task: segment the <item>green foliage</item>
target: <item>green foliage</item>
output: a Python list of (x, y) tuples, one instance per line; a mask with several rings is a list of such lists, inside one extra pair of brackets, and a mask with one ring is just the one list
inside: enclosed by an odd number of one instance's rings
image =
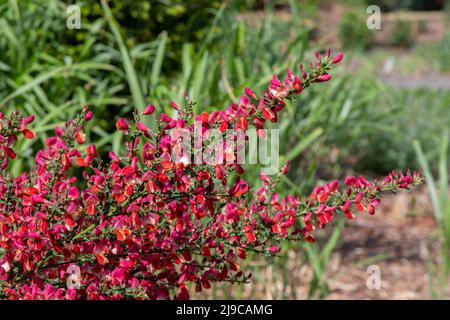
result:
[(391, 38), (393, 45), (397, 46), (408, 47), (412, 46), (413, 42), (411, 31), (411, 22), (407, 20), (399, 19), (397, 19), (394, 24), (393, 30), (392, 33)]
[(432, 44), (424, 46), (424, 45), (417, 48), (417, 53), (434, 66), (438, 71), (443, 72), (450, 72), (450, 32), (448, 32), (442, 40), (442, 41), (436, 44)]
[[(411, 147), (411, 142), (416, 139), (423, 141), (433, 141), (443, 127), (450, 127), (450, 120), (448, 116), (450, 109), (450, 93), (445, 91), (437, 91), (425, 89), (413, 89), (392, 90), (391, 86), (386, 85), (375, 79), (370, 80), (371, 87), (366, 92), (366, 108), (371, 111), (376, 120), (365, 122), (362, 117), (358, 124), (365, 126), (364, 132), (351, 148), (350, 153), (355, 156), (357, 160), (354, 166), (355, 171), (370, 171), (380, 173), (385, 173), (394, 168), (402, 169), (413, 168), (419, 169), (419, 165), (414, 151)], [(432, 155), (432, 159), (438, 159), (434, 146), (430, 144), (424, 144), (425, 151)]]
[[(179, 61), (183, 44), (187, 42), (197, 42), (205, 38), (210, 31), (209, 26), (225, 1), (213, 0), (173, 0), (167, 1), (159, 0), (155, 1), (149, 0), (109, 0), (109, 4), (113, 15), (124, 32), (124, 37), (127, 46), (132, 47), (138, 44), (155, 40), (163, 32), (167, 32), (168, 36), (167, 47), (168, 54), (164, 62), (169, 72), (179, 70)], [(83, 18), (88, 21), (95, 21), (103, 17), (102, 1), (94, 0), (84, 0), (81, 4)], [(253, 0), (238, 1), (234, 0), (227, 0), (226, 5), (237, 10), (243, 10), (252, 6)], [(219, 38), (224, 31), (221, 26), (216, 26), (216, 29), (212, 30), (215, 36)], [(77, 34), (77, 40), (82, 42), (87, 34)]]
[(438, 61), (442, 71), (446, 72), (450, 72), (450, 32), (448, 33), (447, 33), (443, 40), (438, 44), (437, 49), (437, 59)]
[[(429, 275), (432, 280), (430, 282), (430, 293), (432, 297), (446, 298), (447, 281), (450, 273), (450, 203), (448, 196), (450, 190), (448, 186), (449, 181), (450, 163), (448, 162), (449, 148), (449, 128), (442, 130), (439, 147), (438, 179), (434, 179), (429, 163), (423, 150), (421, 144), (418, 140), (414, 141), (414, 147), (419, 161), (424, 171), (428, 189), (433, 208), (433, 212), (443, 238), (441, 249), (441, 263), (434, 266), (432, 260), (429, 261)], [(436, 275), (438, 279), (438, 286), (434, 286), (434, 279)]]
[(366, 17), (362, 14), (366, 11), (358, 10), (360, 11), (349, 11), (344, 14), (341, 19), (339, 26), (339, 37), (344, 48), (351, 49), (364, 49), (370, 46), (371, 42), (371, 31), (367, 28), (365, 18)]
[[(100, 146), (113, 141), (119, 142), (116, 137), (109, 134), (114, 122), (109, 115), (117, 115), (129, 113), (133, 108), (142, 108), (149, 93), (157, 91), (161, 69), (162, 45), (167, 39), (163, 33), (155, 41), (139, 44), (130, 49), (123, 43), (120, 29), (110, 20), (100, 19), (90, 23), (82, 22), (82, 27), (86, 35), (84, 41), (76, 45), (67, 42), (69, 37), (83, 31), (66, 29), (66, 5), (57, 0), (49, 1), (15, 2), (15, 7), (6, 2), (0, 6), (0, 49), (2, 53), (0, 60), (0, 108), (8, 110), (15, 108), (36, 116), (36, 130), (39, 138), (35, 141), (28, 141), (20, 145), (20, 153), (31, 154), (32, 143), (43, 143), (50, 129), (56, 124), (61, 124), (76, 113), (86, 104), (93, 106), (98, 120), (98, 125), (89, 129), (87, 140), (100, 140)], [(18, 172), (21, 166), (29, 165), (34, 161), (30, 158), (28, 163), (18, 161), (14, 163), (14, 171)]]
[(341, 220), (333, 231), (327, 242), (321, 248), (319, 244), (310, 245), (312, 244), (304, 245), (304, 249), (308, 260), (311, 264), (313, 269), (313, 277), (310, 284), (308, 294), (309, 299), (315, 298), (324, 299), (329, 292), (329, 289), (325, 275), (329, 261), (333, 252), (337, 245), (345, 223), (345, 220)]

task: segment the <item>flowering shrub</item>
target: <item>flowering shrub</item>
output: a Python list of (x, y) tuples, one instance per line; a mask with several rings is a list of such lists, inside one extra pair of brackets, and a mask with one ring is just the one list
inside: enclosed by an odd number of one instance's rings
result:
[(80, 148), (84, 142), (83, 123), (92, 119), (92, 113), (86, 108), (74, 119), (67, 122), (64, 128), (56, 128), (54, 137), (48, 138), (44, 148), (36, 153), (36, 168), (15, 178), (7, 170), (8, 162), (16, 157), (12, 147), (19, 134), (31, 140), (35, 134), (27, 127), (35, 119), (15, 113), (7, 117), (0, 113), (0, 162), (2, 170), (0, 177), (0, 297), (10, 299), (150, 299), (189, 298), (188, 287), (199, 291), (210, 288), (212, 282), (238, 282), (247, 280), (249, 275), (239, 268), (239, 262), (250, 252), (277, 255), (281, 241), (293, 240), (314, 242), (314, 229), (324, 227), (340, 215), (352, 220), (358, 212), (375, 213), (380, 193), (409, 187), (421, 182), (420, 174), (393, 173), (381, 180), (370, 182), (362, 177), (347, 177), (342, 185), (337, 180), (316, 187), (310, 197), (289, 195), (283, 198), (274, 191), (279, 177), (287, 172), (287, 163), (276, 176), (261, 175), (262, 185), (254, 190), (239, 176), (244, 170), (238, 163), (194, 164), (172, 161), (170, 154), (179, 141), (170, 133), (175, 129), (193, 130), (194, 124), (201, 125), (203, 135), (214, 129), (221, 131), (247, 129), (250, 125), (261, 131), (267, 121), (276, 122), (286, 100), (291, 99), (312, 84), (330, 80), (329, 70), (343, 58), (342, 53), (332, 58), (329, 51), (324, 55), (317, 54), (317, 62), (306, 71), (300, 65), (301, 73), (298, 77), (289, 70), (283, 82), (274, 75), (267, 90), (259, 97), (248, 88), (238, 103), (233, 103), (225, 110), (193, 116), (191, 101), (182, 107), (172, 103), (178, 114), (176, 119), (162, 113), (156, 128), (148, 128), (145, 121), (156, 109), (150, 104), (142, 114), (135, 113), (133, 121), (119, 119), (115, 125), (126, 137), (126, 151), (122, 156), (110, 151), (108, 164), (101, 161), (94, 144)]

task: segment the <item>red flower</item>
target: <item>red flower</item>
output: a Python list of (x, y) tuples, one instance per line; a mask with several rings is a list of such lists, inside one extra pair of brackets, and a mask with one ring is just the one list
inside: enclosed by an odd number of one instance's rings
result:
[(256, 238), (255, 234), (253, 232), (249, 231), (250, 232), (246, 232), (245, 235), (248, 241), (252, 243), (256, 242), (257, 239)]
[[(172, 107), (178, 110), (176, 119), (161, 113), (157, 128), (149, 128), (139, 121), (141, 116), (153, 114), (155, 108), (149, 104), (141, 114), (135, 113), (133, 123), (121, 118), (116, 124), (118, 130), (127, 132), (121, 154), (109, 152), (109, 159), (94, 160), (99, 157), (95, 144), (88, 145), (84, 152), (72, 139), (84, 144), (83, 122), (92, 119), (92, 113), (85, 106), (80, 115), (55, 130), (55, 136), (47, 139), (35, 158), (36, 166), (15, 177), (8, 169), (8, 162), (15, 158), (14, 143), (24, 134), (27, 138), (33, 135), (27, 126), (35, 119), (14, 113), (7, 117), (0, 112), (0, 247), (2, 252), (0, 260), (0, 299), (189, 299), (188, 287), (198, 291), (211, 288), (211, 281), (246, 281), (250, 275), (239, 265), (240, 259), (247, 259), (249, 250), (275, 256), (286, 239), (314, 242), (316, 229), (327, 227), (343, 213), (349, 220), (354, 218), (353, 210), (367, 210), (369, 214), (374, 214), (380, 192), (408, 188), (422, 181), (418, 173), (392, 173), (383, 180), (370, 182), (360, 176), (346, 178), (344, 187), (336, 180), (316, 186), (310, 197), (299, 195), (283, 196), (275, 191), (282, 189), (277, 184), (282, 175), (287, 174), (288, 162), (275, 177), (261, 175), (261, 186), (251, 186), (243, 179), (244, 167), (236, 163), (174, 163), (170, 157), (178, 142), (172, 132), (182, 128), (189, 135), (200, 125), (202, 134), (207, 138), (214, 129), (233, 131), (236, 135), (248, 127), (254, 127), (262, 137), (268, 120), (275, 123), (286, 102), (315, 82), (324, 80), (322, 74), (343, 58), (331, 58), (328, 50), (307, 72), (301, 67), (299, 76), (287, 69), (285, 78), (280, 80), (275, 75), (260, 97), (247, 87), (243, 96), (223, 110), (215, 110), (195, 116), (172, 102)], [(80, 287), (67, 289), (67, 281), (74, 274), (80, 281)], [(141, 144), (142, 133), (150, 139)], [(72, 168), (73, 163), (90, 169)], [(76, 274), (66, 268), (79, 267)], [(234, 157), (234, 150), (228, 153)]]
[(86, 158), (78, 157), (76, 159), (76, 164), (81, 167), (85, 167), (89, 166), (89, 162)]
[(104, 265), (108, 263), (108, 260), (103, 253), (100, 253), (96, 255), (96, 259), (97, 261), (100, 265)]
[(276, 115), (268, 108), (264, 108), (262, 112), (265, 119), (270, 120), (268, 121), (275, 122), (277, 120)]
[(248, 189), (248, 185), (246, 181), (242, 180), (239, 179), (231, 189), (230, 192), (231, 195), (237, 198), (247, 193)]
[(380, 200), (379, 199), (376, 199), (372, 200), (369, 204), (368, 209), (368, 213), (372, 215), (375, 213), (375, 209), (378, 204), (380, 203)]
[(28, 129), (23, 129), (21, 130), (22, 134), (26, 137), (25, 138), (29, 139), (33, 139), (35, 137), (35, 133), (32, 131)]
[(342, 209), (346, 217), (350, 220), (354, 218), (356, 216), (353, 213), (350, 209), (350, 207), (352, 203), (350, 200), (347, 200), (342, 207)]

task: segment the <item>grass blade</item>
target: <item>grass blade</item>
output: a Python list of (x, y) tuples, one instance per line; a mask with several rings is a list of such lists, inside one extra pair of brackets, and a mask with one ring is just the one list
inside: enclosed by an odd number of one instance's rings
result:
[(448, 188), (448, 169), (447, 156), (449, 141), (449, 132), (447, 128), (442, 134), (442, 138), (440, 146), (439, 165), (439, 184), (440, 198), (439, 200), (441, 209), (443, 214), (445, 214), (445, 219), (446, 223), (450, 223), (450, 218), (445, 213), (446, 209), (448, 206), (448, 194), (447, 196)]
[(90, 63), (81, 63), (79, 64), (75, 64), (68, 66), (61, 66), (53, 68), (46, 72), (42, 73), (38, 76), (17, 89), (2, 100), (0, 102), (0, 108), (4, 105), (9, 101), (17, 97), (34, 88), (44, 82), (54, 77), (60, 76), (71, 71), (75, 71), (93, 69), (103, 70), (116, 71), (114, 66), (108, 64)]
[(310, 146), (323, 132), (323, 128), (316, 128), (316, 129), (303, 139), (296, 144), (294, 148), (289, 151), (286, 156), (287, 160), (292, 160), (297, 157), (300, 153)]
[(435, 217), (438, 222), (442, 221), (442, 214), (436, 190), (434, 178), (433, 178), (428, 162), (422, 149), (421, 145), (418, 140), (413, 141), (413, 146), (417, 155), (419, 163), (423, 169), (424, 173), (432, 204)]
[(121, 54), (126, 75), (135, 106), (138, 110), (142, 112), (146, 106), (145, 101), (140, 84), (138, 80), (137, 74), (130, 57), (129, 53), (119, 29), (119, 25), (113, 16), (111, 11), (108, 5), (106, 0), (102, 0), (101, 2), (104, 12), (105, 17), (118, 45)]
[(166, 31), (163, 31), (161, 35), (161, 39), (158, 45), (158, 46), (155, 59), (152, 66), (151, 79), (151, 85), (154, 86), (159, 83), (159, 79), (161, 72), (162, 63), (164, 58), (165, 50), (168, 37)]

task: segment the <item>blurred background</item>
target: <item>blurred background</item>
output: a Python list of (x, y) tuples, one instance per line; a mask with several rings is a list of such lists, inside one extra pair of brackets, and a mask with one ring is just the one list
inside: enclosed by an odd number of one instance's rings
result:
[[(36, 115), (35, 128), (38, 139), (22, 141), (18, 148), (21, 157), (7, 168), (17, 174), (34, 163), (31, 156), (57, 125), (61, 125), (87, 104), (94, 111), (96, 121), (88, 124), (87, 141), (96, 142), (100, 152), (111, 145), (116, 152), (121, 144), (121, 135), (114, 132), (114, 124), (119, 116), (130, 116), (134, 109), (142, 110), (148, 102), (155, 104), (160, 112), (171, 113), (170, 99), (183, 104), (185, 93), (196, 102), (196, 112), (226, 106), (243, 92), (245, 85), (260, 93), (274, 73), (281, 75), (287, 67), (297, 71), (299, 62), (308, 63), (316, 50), (342, 51), (345, 55), (344, 61), (336, 70), (330, 83), (314, 86), (289, 103), (279, 122), (282, 160), (291, 160), (290, 172), (279, 187), (280, 194), (308, 194), (314, 185), (333, 178), (361, 174), (374, 178), (392, 170), (423, 169), (427, 183), (413, 192), (386, 196), (380, 210), (375, 216), (361, 217), (351, 222), (341, 221), (332, 231), (324, 230), (317, 244), (285, 243), (281, 257), (273, 259), (254, 255), (245, 266), (254, 275), (250, 283), (232, 286), (224, 284), (198, 294), (194, 298), (263, 299), (419, 299), (449, 298), (450, 240), (449, 164), (450, 90), (450, 0), (353, 0), (323, 1), (306, 0), (276, 1), (139, 0), (81, 1), (43, 0), (0, 0), (0, 111), (8, 113), (15, 109)], [(381, 289), (371, 289), (366, 285), (372, 270), (380, 270)], [(246, 176), (252, 186), (259, 186), (259, 170), (248, 165)]]

